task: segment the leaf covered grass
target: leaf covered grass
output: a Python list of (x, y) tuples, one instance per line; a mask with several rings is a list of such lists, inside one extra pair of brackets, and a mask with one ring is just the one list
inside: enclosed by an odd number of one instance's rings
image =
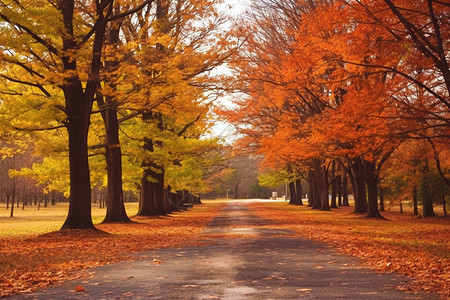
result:
[[(59, 206), (59, 209), (34, 211), (34, 214), (18, 216), (17, 218), (0, 218), (0, 272), (0, 297), (32, 291), (64, 280), (81, 276), (79, 271), (115, 262), (131, 259), (132, 254), (140, 251), (170, 247), (177, 247), (193, 243), (194, 236), (200, 233), (219, 212), (224, 203), (211, 203), (203, 205), (198, 205), (189, 211), (173, 213), (169, 216), (159, 217), (132, 217), (132, 223), (97, 224), (103, 220), (104, 211), (93, 209), (93, 220), (99, 230), (71, 230), (55, 231), (61, 227), (64, 220), (67, 207)], [(137, 205), (126, 206), (129, 216), (136, 213)]]
[(413, 283), (407, 288), (412, 292), (424, 291), (436, 293), (445, 298), (450, 298), (450, 220), (446, 218), (434, 218), (426, 219), (414, 217), (409, 214), (401, 214), (397, 212), (382, 212), (387, 220), (363, 218), (364, 216), (351, 213), (354, 208), (344, 207), (330, 211), (317, 211), (305, 206), (292, 206), (284, 202), (271, 202), (265, 203), (255, 202), (250, 205), (256, 214), (263, 218), (272, 220), (276, 222), (275, 227), (281, 227), (294, 230), (300, 236), (324, 242), (338, 249), (343, 253), (359, 257), (371, 267), (382, 272), (396, 272), (413, 278)]

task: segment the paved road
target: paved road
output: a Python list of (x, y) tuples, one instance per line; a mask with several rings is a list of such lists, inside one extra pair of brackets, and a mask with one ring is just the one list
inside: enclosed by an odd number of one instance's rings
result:
[[(250, 299), (296, 299), (301, 298), (322, 299), (436, 299), (429, 295), (412, 295), (396, 290), (395, 287), (407, 283), (409, 279), (391, 274), (376, 274), (362, 267), (357, 259), (340, 255), (324, 245), (310, 240), (294, 238), (292, 232), (282, 229), (262, 227), (271, 223), (252, 214), (247, 206), (248, 202), (230, 202), (204, 233), (205, 237), (209, 235), (216, 237), (209, 245), (176, 249), (172, 248), (140, 253), (135, 261), (119, 263), (93, 269), (93, 277), (80, 281), (68, 281), (61, 286), (30, 294), (12, 297), (14, 299)], [(82, 285), (86, 291), (77, 293), (74, 290), (77, 285)], [(231, 234), (228, 238), (224, 238), (224, 234)]]

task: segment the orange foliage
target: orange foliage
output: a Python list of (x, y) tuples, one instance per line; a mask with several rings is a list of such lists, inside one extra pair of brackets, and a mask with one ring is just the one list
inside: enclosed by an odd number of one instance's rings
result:
[[(446, 71), (442, 67), (447, 61), (438, 62), (440, 48), (447, 49), (450, 41), (448, 23), (439, 22), (442, 45), (426, 35), (422, 40), (413, 42), (415, 35), (424, 35), (425, 31), (437, 33), (439, 26), (430, 25), (429, 18), (436, 18), (443, 22), (449, 9), (445, 4), (433, 3), (433, 14), (424, 2), (398, 1), (391, 10), (387, 1), (372, 0), (368, 1), (283, 1), (283, 5), (272, 1), (262, 1), (276, 12), (270, 14), (268, 7), (256, 8), (253, 24), (244, 26), (240, 32), (251, 33), (246, 45), (234, 64), (239, 80), (236, 85), (247, 95), (237, 102), (237, 108), (222, 113), (232, 122), (240, 126), (245, 139), (242, 145), (255, 147), (266, 158), (265, 162), (275, 166), (306, 163), (312, 158), (326, 159), (359, 157), (367, 161), (382, 161), (402, 141), (411, 137), (430, 138), (442, 144), (448, 144), (448, 86)], [(394, 9), (402, 6), (401, 14), (419, 31), (413, 34)]]

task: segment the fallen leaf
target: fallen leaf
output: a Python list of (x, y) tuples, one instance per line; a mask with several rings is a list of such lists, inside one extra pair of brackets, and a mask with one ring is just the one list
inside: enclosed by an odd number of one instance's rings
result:
[(84, 292), (85, 290), (85, 288), (81, 285), (79, 285), (75, 287), (75, 292)]

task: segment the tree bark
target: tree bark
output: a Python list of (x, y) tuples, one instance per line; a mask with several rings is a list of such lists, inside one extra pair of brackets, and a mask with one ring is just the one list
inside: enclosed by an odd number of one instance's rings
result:
[(348, 178), (347, 173), (345, 173), (343, 174), (342, 187), (342, 206), (349, 206), (348, 191)]
[(295, 182), (289, 182), (289, 186), (290, 198), (289, 204), (294, 205), (296, 204), (296, 195), (295, 186)]
[(379, 212), (378, 205), (378, 176), (378, 172), (376, 169), (376, 165), (375, 161), (363, 161), (364, 171), (364, 176), (367, 187), (368, 203), (368, 209), (367, 218), (383, 218)]
[(417, 188), (415, 185), (413, 188), (413, 215), (417, 215), (416, 216), (419, 214), (418, 209), (418, 193)]
[(314, 183), (315, 195), (317, 204), (313, 205), (313, 208), (318, 208), (321, 210), (329, 211), (330, 209), (328, 195), (328, 185), (327, 174), (326, 169), (322, 166), (322, 162), (316, 158), (313, 163), (313, 173)]
[(302, 183), (300, 179), (298, 179), (295, 181), (296, 193), (296, 200), (295, 204), (298, 205), (303, 205), (302, 198)]
[(354, 159), (351, 167), (352, 173), (352, 184), (354, 192), (354, 198), (355, 204), (354, 209), (354, 213), (367, 213), (366, 194), (366, 189), (364, 179), (364, 172), (362, 162), (360, 157)]
[(107, 180), (108, 181), (107, 192), (108, 203), (105, 217), (102, 223), (117, 222), (129, 222), (130, 220), (127, 215), (124, 204), (122, 182), (122, 160), (121, 149), (119, 139), (119, 125), (117, 117), (117, 113), (115, 109), (106, 109), (105, 113), (106, 145)]
[[(150, 180), (155, 180), (154, 164), (144, 159), (141, 165), (143, 169), (143, 175), (141, 179), (141, 189), (140, 194), (138, 216), (153, 216), (157, 214), (156, 210), (155, 201), (155, 183)], [(154, 147), (152, 139), (144, 138), (144, 143), (143, 148), (145, 152), (153, 152)], [(142, 115), (142, 121), (146, 122), (152, 119), (152, 112), (144, 112)]]
[(166, 207), (166, 200), (164, 188), (164, 176), (165, 174), (164, 169), (159, 169), (154, 174), (156, 182), (155, 185), (154, 193), (155, 209), (156, 215), (166, 215), (170, 209)]
[(147, 179), (152, 178), (153, 173), (148, 164), (143, 161), (142, 165), (144, 169), (143, 175), (141, 179), (141, 186), (139, 202), (139, 209), (137, 215), (140, 216), (152, 216), (156, 215), (156, 211), (155, 207), (154, 196), (155, 184)]
[[(433, 200), (431, 197), (431, 188), (429, 183), (428, 180), (424, 180), (426, 181), (422, 181), (421, 188), (422, 199), (423, 209), (423, 217), (435, 217), (435, 215), (433, 207)], [(428, 160), (426, 159), (425, 161), (424, 168), (423, 172), (424, 176), (422, 179), (426, 179), (429, 175), (430, 173), (429, 169)]]
[[(112, 95), (105, 95), (105, 103), (101, 106), (106, 109), (102, 114), (103, 120), (105, 125), (106, 137), (106, 153), (107, 175), (108, 184), (107, 189), (107, 194), (108, 202), (106, 214), (103, 223), (116, 222), (129, 222), (130, 220), (127, 215), (124, 204), (122, 178), (122, 157), (119, 136), (119, 124), (117, 116), (117, 104)], [(120, 33), (121, 20), (117, 20), (110, 23), (107, 39), (108, 44), (113, 46), (116, 51)], [(109, 74), (113, 74), (117, 69), (119, 65), (114, 52), (105, 62), (105, 67)], [(108, 82), (104, 83), (112, 90), (116, 89), (115, 78), (109, 78)], [(119, 10), (118, 6), (115, 10)]]
[(308, 172), (308, 186), (309, 194), (308, 203), (308, 207), (313, 207), (314, 190), (313, 181), (312, 171), (310, 169)]
[(69, 135), (69, 154), (70, 176), (70, 186), (69, 209), (67, 217), (61, 229), (85, 229), (94, 228), (91, 216), (91, 196), (90, 177), (88, 161), (88, 148), (87, 141), (89, 122), (89, 113), (86, 113), (86, 105), (82, 105), (85, 101), (80, 87), (77, 91), (73, 91), (73, 96), (78, 95), (74, 100), (69, 94), (73, 88), (68, 88), (66, 95), (67, 106), (72, 106), (73, 113), (69, 114), (70, 118), (67, 127)]
[(380, 205), (379, 209), (382, 213), (383, 212), (385, 211), (384, 202), (384, 193), (383, 189), (380, 184), (379, 187), (379, 197)]
[(337, 202), (338, 207), (343, 205), (342, 200), (342, 194), (343, 190), (342, 181), (342, 175), (338, 175), (336, 181), (337, 190), (338, 196), (338, 204)]
[(311, 170), (311, 172), (310, 189), (312, 208), (313, 209), (320, 209), (322, 200), (322, 196), (320, 190), (319, 183), (317, 177), (316, 170)]
[(95, 228), (92, 222), (91, 213), (91, 191), (88, 158), (88, 146), (87, 139), (94, 96), (99, 83), (99, 77), (101, 65), (101, 57), (106, 25), (113, 6), (113, 0), (108, 3), (96, 1), (97, 21), (95, 29), (95, 35), (92, 48), (92, 53), (89, 78), (84, 87), (78, 75), (77, 61), (73, 56), (79, 46), (76, 41), (73, 28), (74, 10), (74, 0), (62, 0), (58, 2), (58, 7), (62, 14), (65, 30), (63, 37), (63, 55), (62, 59), (65, 73), (70, 75), (65, 81), (62, 87), (65, 99), (65, 112), (67, 116), (66, 126), (68, 131), (69, 147), (70, 185), (69, 212), (61, 229), (84, 229)]
[(336, 168), (336, 163), (333, 159), (332, 165), (331, 178), (332, 182), (331, 183), (331, 202), (330, 207), (333, 208), (337, 208), (337, 187)]
[(445, 195), (444, 191), (442, 194), (442, 201), (443, 209), (444, 217), (447, 217), (446, 201)]

